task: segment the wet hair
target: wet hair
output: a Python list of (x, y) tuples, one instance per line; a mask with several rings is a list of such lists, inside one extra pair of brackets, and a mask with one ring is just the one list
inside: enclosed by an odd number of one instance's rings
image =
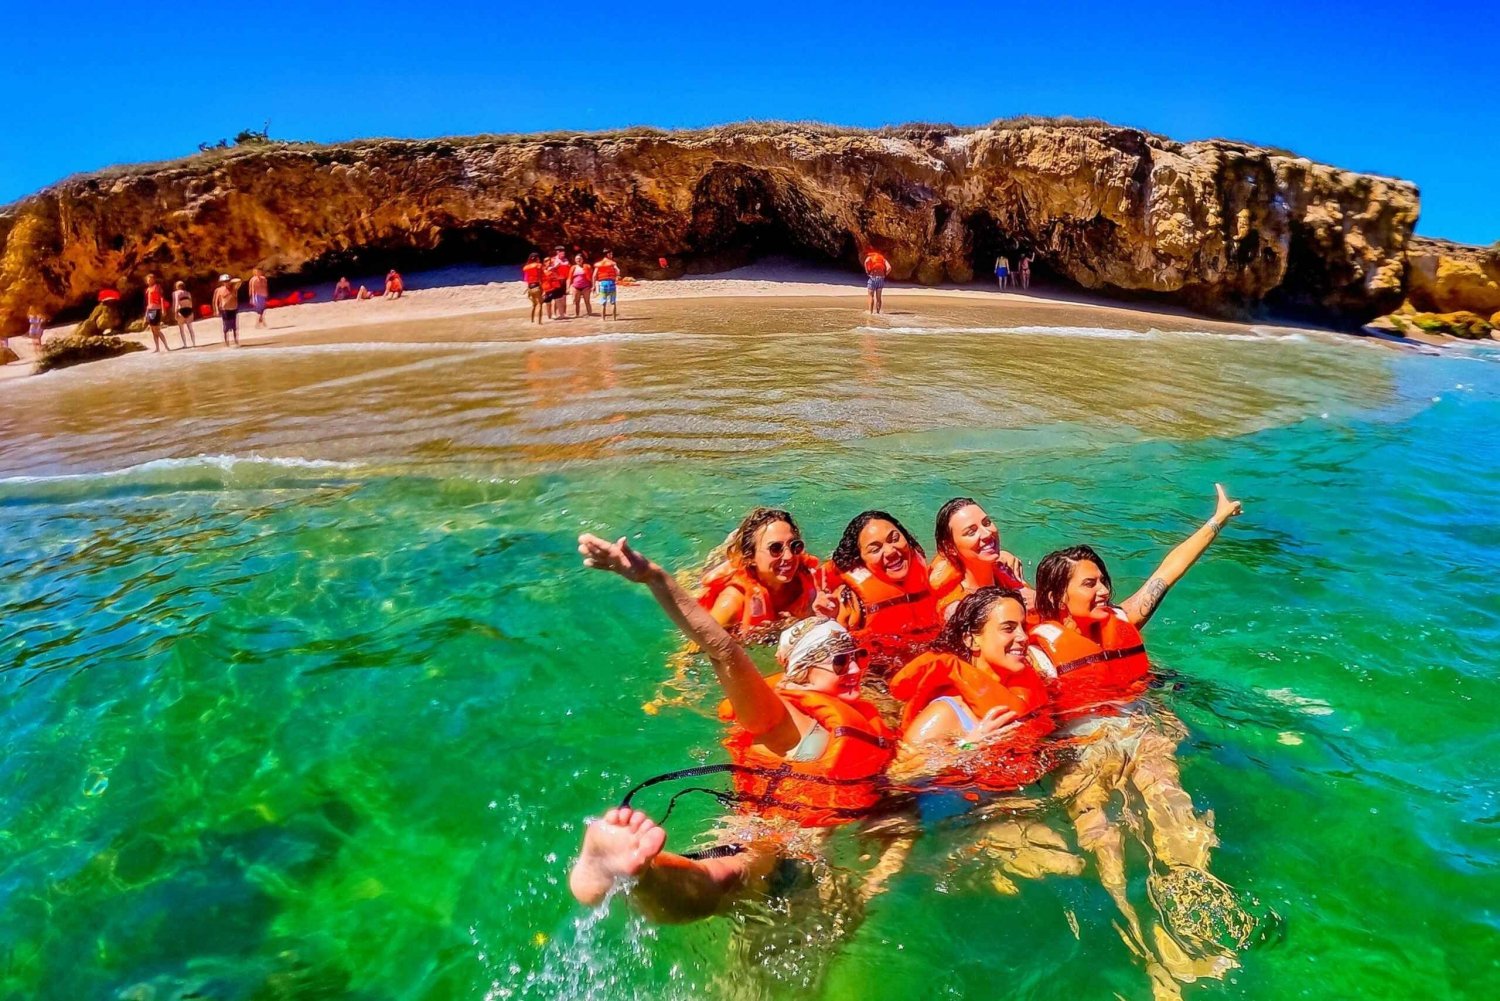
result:
[(893, 524), (906, 540), (909, 546), (925, 558), (925, 552), (909, 531), (892, 514), (879, 510), (867, 510), (856, 516), (847, 526), (831, 558), (833, 563), (840, 571), (848, 572), (864, 564), (858, 537), (865, 526), (875, 520), (884, 520)]
[(989, 586), (978, 589), (961, 600), (937, 637), (932, 643), (932, 649), (937, 652), (952, 654), (967, 659), (972, 658), (973, 653), (968, 644), (967, 640), (979, 633), (992, 610), (1003, 600), (1015, 600), (1025, 610), (1024, 598), (1017, 590), (995, 586)]
[(956, 497), (946, 502), (937, 513), (934, 531), (935, 550), (957, 564), (956, 553), (950, 522), (953, 516), (959, 510), (969, 505), (980, 506), (974, 499), (967, 497)]
[(796, 538), (801, 538), (801, 531), (791, 514), (785, 510), (766, 507), (756, 507), (750, 511), (725, 541), (725, 550), (728, 558), (741, 566), (748, 566), (753, 562), (756, 546), (756, 538), (762, 528), (778, 522), (786, 522)]
[(1036, 569), (1036, 611), (1043, 620), (1060, 620), (1065, 613), (1067, 590), (1075, 565), (1086, 560), (1092, 562), (1099, 568), (1101, 578), (1106, 586), (1113, 590), (1112, 582), (1106, 564), (1093, 548), (1086, 545), (1078, 545), (1049, 553), (1043, 558)]

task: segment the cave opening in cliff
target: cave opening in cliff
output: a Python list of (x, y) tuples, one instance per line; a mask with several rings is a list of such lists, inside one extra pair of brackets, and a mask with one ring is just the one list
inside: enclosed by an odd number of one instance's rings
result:
[(1076, 283), (1063, 276), (1049, 265), (1046, 254), (1025, 232), (1005, 227), (986, 211), (979, 211), (965, 219), (971, 242), (971, 263), (976, 281), (993, 282), (997, 257), (1006, 257), (1012, 270), (1017, 269), (1020, 257), (1029, 252), (1034, 256), (1031, 265), (1033, 283), (1045, 287), (1077, 289)]
[(762, 171), (740, 165), (722, 164), (709, 171), (695, 187), (691, 221), (684, 240), (683, 268), (690, 273), (712, 273), (767, 260), (789, 260), (826, 267), (833, 265), (847, 266), (857, 259), (853, 235), (816, 207), (816, 203), (793, 184), (777, 183)]
[[(519, 267), (535, 247), (515, 233), (492, 225), (478, 224), (442, 230), (433, 244), (425, 246), (393, 239), (327, 252), (288, 277), (292, 280), (321, 283), (348, 277), (353, 284), (382, 284), (386, 271), (419, 272), (468, 266), (482, 268)], [(462, 276), (449, 276), (443, 280), (457, 284), (467, 283)], [(497, 280), (492, 274), (482, 280)]]

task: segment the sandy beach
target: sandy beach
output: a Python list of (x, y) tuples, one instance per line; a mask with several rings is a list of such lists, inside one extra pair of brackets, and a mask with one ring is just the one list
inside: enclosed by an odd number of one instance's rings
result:
[[(311, 334), (320, 343), (357, 343), (372, 338), (371, 328), (395, 324), (403, 332), (424, 321), (478, 316), (493, 317), (503, 333), (526, 329), (528, 305), (517, 267), (465, 266), (407, 274), (407, 291), (401, 299), (331, 301), (332, 283), (297, 285), (273, 279), (273, 295), (306, 289), (317, 294), (314, 302), (267, 310), (265, 328), (256, 328), (254, 314), (242, 304), (239, 320), (241, 346), (267, 347), (302, 342)], [(1063, 326), (1122, 326), (1145, 330), (1152, 326), (1229, 333), (1251, 329), (1272, 333), (1310, 329), (1282, 322), (1249, 324), (1210, 319), (1167, 305), (1119, 302), (1073, 290), (1062, 291), (1034, 285), (1030, 291), (1000, 290), (989, 284), (935, 287), (894, 282), (886, 288), (886, 315), (898, 318), (906, 305), (957, 300), (994, 305), (996, 323), (1030, 323)], [(654, 301), (741, 297), (841, 301), (853, 312), (864, 313), (867, 299), (862, 277), (850, 273), (788, 261), (771, 261), (717, 274), (640, 282), (620, 288), (621, 318), (617, 321), (585, 316), (544, 323), (543, 330), (559, 325), (582, 333), (598, 329), (627, 329), (650, 318), (632, 315), (632, 305)], [(9, 343), (21, 359), (0, 368), (0, 380), (31, 376), (36, 356), (28, 339), (15, 335)], [(193, 353), (225, 351), (218, 317), (195, 320), (197, 343)], [(67, 335), (75, 323), (48, 327), (47, 337)], [(150, 349), (150, 334), (145, 332), (124, 336)], [(179, 340), (175, 325), (162, 328), (176, 351)], [(119, 359), (89, 364), (110, 365)]]

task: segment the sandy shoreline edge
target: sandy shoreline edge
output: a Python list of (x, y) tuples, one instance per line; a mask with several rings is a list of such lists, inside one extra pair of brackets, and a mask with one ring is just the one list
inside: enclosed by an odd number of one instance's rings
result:
[[(406, 294), (400, 300), (331, 301), (331, 284), (298, 284), (317, 292), (317, 301), (266, 311), (266, 327), (256, 328), (254, 314), (242, 306), (239, 318), (241, 344), (268, 347), (297, 334), (320, 333), (320, 341), (358, 344), (370, 326), (493, 314), (512, 314), (524, 324), (528, 304), (515, 267), (458, 267), (408, 275)], [(934, 287), (893, 283), (886, 288), (887, 308), (896, 307), (904, 297), (993, 304), (998, 324), (1011, 312), (1053, 313), (1059, 326), (1091, 320), (1099, 325), (1168, 326), (1231, 333), (1253, 329), (1266, 332), (1325, 331), (1329, 328), (1278, 321), (1250, 323), (1212, 319), (1166, 305), (1125, 303), (1080, 292), (1035, 287), (1028, 292), (998, 289), (989, 285)], [(863, 281), (849, 273), (794, 264), (758, 264), (720, 274), (641, 282), (621, 288), (622, 326), (629, 324), (631, 302), (716, 298), (756, 298), (838, 300), (854, 312), (865, 312), (866, 294)], [(28, 338), (16, 335), (9, 342), (21, 359), (0, 368), (0, 380), (32, 376), (36, 355)], [(217, 316), (194, 321), (198, 344), (193, 353), (225, 350)], [(180, 351), (177, 329), (174, 324), (163, 328), (172, 347)], [(48, 338), (71, 333), (72, 323), (48, 328)], [(577, 320), (546, 322), (540, 329), (591, 321), (586, 316)], [(123, 335), (150, 349), (150, 333)], [(121, 359), (87, 363), (91, 371)]]

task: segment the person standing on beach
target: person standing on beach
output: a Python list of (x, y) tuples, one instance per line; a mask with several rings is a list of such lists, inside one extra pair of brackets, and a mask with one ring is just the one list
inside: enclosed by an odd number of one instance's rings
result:
[(1019, 281), (1020, 287), (1024, 290), (1028, 290), (1030, 283), (1031, 262), (1033, 258), (1033, 253), (1029, 251), (1021, 256), (1018, 263), (1019, 267)]
[(28, 310), (28, 336), (37, 352), (40, 353), (42, 346), (46, 318), (36, 306), (30, 306)]
[(191, 294), (186, 291), (184, 282), (178, 280), (174, 285), (174, 291), (172, 297), (172, 307), (178, 328), (181, 344), (184, 349), (189, 346), (189, 338), (192, 338), (192, 346), (196, 347), (196, 339), (193, 327), (193, 304)]
[(867, 278), (867, 286), (869, 302), (869, 313), (878, 314), (883, 311), (883, 290), (890, 268), (889, 261), (879, 252), (871, 247), (863, 258), (863, 265)]
[(532, 251), (522, 269), (522, 276), (530, 306), (528, 322), (542, 323), (545, 307), (543, 302), (544, 268), (538, 253)]
[(154, 274), (148, 274), (145, 295), (145, 322), (151, 333), (153, 341), (153, 352), (165, 349), (170, 352), (170, 347), (161, 329), (165, 313), (165, 293)]
[(997, 256), (995, 264), (995, 273), (997, 280), (997, 287), (1002, 288), (1006, 288), (1009, 278), (1009, 260), (1005, 255)]
[(552, 306), (554, 319), (567, 319), (567, 288), (572, 269), (564, 247), (558, 245), (553, 256), (547, 262), (553, 279), (552, 294)]
[(229, 345), (232, 333), (235, 347), (239, 346), (237, 326), (237, 319), (240, 281), (222, 273), (213, 297), (213, 309), (220, 316), (225, 344)]
[(575, 255), (571, 271), (570, 285), (573, 291), (573, 314), (576, 319), (581, 314), (581, 310), (586, 308), (588, 316), (592, 317), (593, 269), (586, 262), (584, 256), (581, 252)]
[(620, 272), (610, 250), (605, 248), (602, 258), (593, 266), (593, 277), (598, 289), (598, 294), (601, 301), (601, 318), (609, 319), (609, 306), (614, 305), (614, 318), (618, 320), (617, 283)]
[(265, 327), (264, 314), (268, 299), (268, 281), (262, 269), (257, 267), (253, 269), (252, 277), (249, 281), (248, 286), (251, 307), (257, 314), (256, 327)]

